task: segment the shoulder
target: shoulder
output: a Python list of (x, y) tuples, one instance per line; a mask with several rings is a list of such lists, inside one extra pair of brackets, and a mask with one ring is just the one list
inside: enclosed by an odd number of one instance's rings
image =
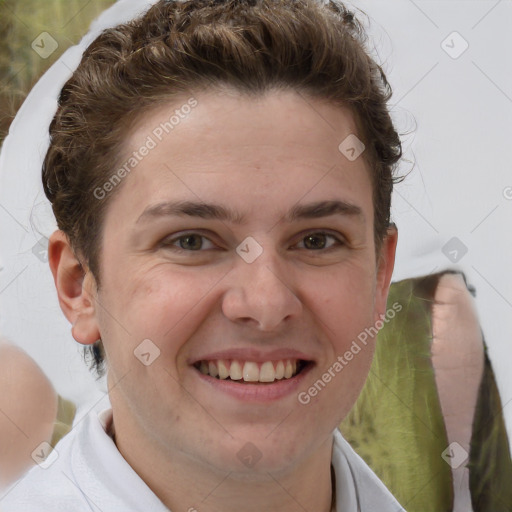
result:
[(134, 512), (142, 510), (150, 510), (154, 512), (164, 512), (168, 510), (122, 456), (109, 434), (112, 420), (112, 409), (108, 408), (100, 412), (92, 410), (77, 419), (72, 429), (55, 447), (53, 461), (51, 455), (46, 459), (50, 465), (43, 464), (29, 472), (2, 497), (0, 492), (0, 511), (5, 512), (78, 512), (103, 510), (107, 512)]

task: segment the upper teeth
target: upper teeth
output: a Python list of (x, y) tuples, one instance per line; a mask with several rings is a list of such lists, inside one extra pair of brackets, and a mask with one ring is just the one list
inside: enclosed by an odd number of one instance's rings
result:
[(297, 371), (298, 361), (294, 360), (267, 361), (262, 363), (258, 363), (249, 361), (243, 362), (235, 360), (215, 360), (211, 361), (200, 361), (199, 369), (203, 374), (222, 379), (242, 380), (246, 382), (271, 382), (285, 378), (288, 379), (295, 375)]

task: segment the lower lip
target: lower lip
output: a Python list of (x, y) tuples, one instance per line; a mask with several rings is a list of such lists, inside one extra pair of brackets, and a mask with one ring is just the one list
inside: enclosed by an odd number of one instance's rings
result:
[(297, 388), (301, 385), (306, 376), (313, 367), (314, 363), (310, 363), (300, 371), (294, 378), (277, 380), (272, 383), (239, 383), (236, 381), (218, 379), (202, 373), (193, 366), (193, 370), (202, 381), (216, 389), (244, 402), (269, 402), (278, 400), (291, 394), (297, 392)]

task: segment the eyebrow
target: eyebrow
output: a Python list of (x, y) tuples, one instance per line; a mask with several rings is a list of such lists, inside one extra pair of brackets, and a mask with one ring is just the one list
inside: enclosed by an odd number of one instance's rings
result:
[[(242, 224), (246, 222), (247, 217), (233, 210), (221, 205), (209, 203), (190, 201), (166, 201), (147, 207), (137, 220), (136, 223), (142, 222), (161, 217), (174, 216), (185, 216), (224, 221), (230, 222), (236, 224)], [(301, 219), (307, 219), (320, 218), (335, 215), (341, 215), (351, 217), (359, 217), (364, 223), (365, 217), (363, 211), (359, 206), (345, 201), (337, 200), (329, 200), (327, 201), (318, 201), (306, 204), (300, 204), (294, 205), (284, 217), (284, 221), (291, 222)]]

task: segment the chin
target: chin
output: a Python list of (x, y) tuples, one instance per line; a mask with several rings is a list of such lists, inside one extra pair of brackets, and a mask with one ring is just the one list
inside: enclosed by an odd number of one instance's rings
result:
[(246, 426), (236, 433), (232, 432), (235, 438), (227, 449), (227, 453), (231, 452), (232, 456), (227, 458), (226, 463), (230, 464), (230, 470), (239, 474), (241, 478), (249, 477), (258, 474), (268, 477), (267, 473), (286, 473), (307, 457), (308, 453), (315, 451), (316, 445), (313, 439), (304, 437), (305, 427), (292, 431), (284, 428), (280, 431), (279, 423), (277, 422), (272, 425), (268, 425), (251, 428)]

